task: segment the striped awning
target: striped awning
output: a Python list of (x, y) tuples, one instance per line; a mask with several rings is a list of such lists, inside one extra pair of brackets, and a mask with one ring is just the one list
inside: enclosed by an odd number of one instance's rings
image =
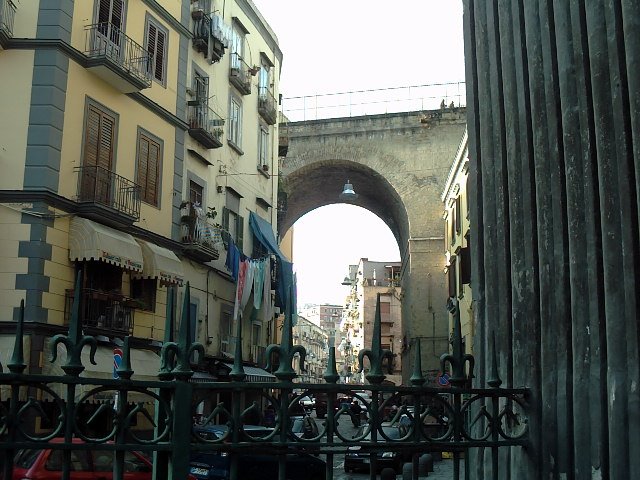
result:
[(147, 278), (156, 278), (165, 283), (182, 285), (184, 278), (184, 272), (181, 261), (172, 251), (149, 242), (141, 240), (136, 240), (141, 248), (144, 261), (143, 272), (141, 276)]
[(141, 248), (131, 235), (81, 217), (73, 217), (70, 222), (69, 237), (69, 258), (73, 261), (91, 260), (107, 262), (128, 270), (143, 272), (143, 256)]

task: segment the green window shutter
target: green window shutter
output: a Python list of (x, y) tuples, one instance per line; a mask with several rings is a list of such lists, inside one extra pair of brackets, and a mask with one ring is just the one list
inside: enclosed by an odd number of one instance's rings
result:
[(243, 244), (244, 222), (244, 217), (243, 217), (239, 215), (237, 217), (237, 245), (240, 251), (243, 251)]
[(228, 248), (229, 230), (229, 210), (227, 207), (223, 207), (222, 214), (222, 236), (225, 248)]

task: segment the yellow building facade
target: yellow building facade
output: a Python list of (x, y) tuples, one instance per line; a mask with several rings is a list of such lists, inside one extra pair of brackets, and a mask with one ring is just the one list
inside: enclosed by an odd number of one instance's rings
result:
[(205, 345), (205, 359), (198, 359), (205, 374), (223, 374), (237, 339), (234, 317), (242, 319), (243, 360), (251, 364), (260, 363), (273, 326), (273, 296), (270, 290), (257, 307), (250, 299), (241, 314), (234, 314), (237, 275), (227, 261), (228, 253), (269, 264), (274, 255), (261, 242), (254, 242), (253, 228), (274, 237), (276, 219), (279, 75), (282, 55), (274, 32), (250, 0), (90, 0), (73, 2), (50, 0), (19, 2), (0, 0), (0, 107), (0, 302), (0, 362), (7, 363), (20, 303), (24, 299), (29, 342), (29, 372), (47, 372), (48, 339), (68, 324), (75, 276), (81, 275), (81, 319), (85, 333), (96, 335), (106, 360), (88, 373), (112, 376), (112, 351), (118, 339), (130, 334), (141, 364), (132, 366), (138, 375), (154, 376), (159, 366), (157, 352), (164, 338), (167, 294), (175, 290), (180, 307), (186, 282), (191, 286), (191, 338)]
[[(468, 138), (466, 130), (451, 167), (442, 197), (444, 207), (443, 211), (446, 267), (444, 272), (448, 280), (448, 294), (450, 299), (456, 299), (459, 305), (463, 343), (466, 353), (473, 353), (473, 309), (471, 283), (471, 240), (468, 197), (467, 191), (468, 185)], [(450, 313), (450, 337), (453, 330), (453, 317)]]

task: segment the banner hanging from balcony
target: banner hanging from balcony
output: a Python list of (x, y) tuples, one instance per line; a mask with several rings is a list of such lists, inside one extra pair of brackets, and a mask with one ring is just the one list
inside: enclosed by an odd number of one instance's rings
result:
[(90, 260), (101, 261), (112, 264), (124, 269), (139, 272), (143, 272), (143, 256), (141, 248), (132, 236), (128, 234), (81, 217), (73, 217), (70, 222), (69, 235), (69, 258), (73, 261), (85, 261)]

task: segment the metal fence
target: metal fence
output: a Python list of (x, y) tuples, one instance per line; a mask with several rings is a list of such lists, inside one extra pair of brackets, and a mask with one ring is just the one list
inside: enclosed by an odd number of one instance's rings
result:
[(466, 105), (466, 82), (448, 82), (440, 83), (378, 89), (372, 89), (291, 97), (285, 97), (282, 102), (282, 109), (287, 120), (292, 121), (318, 120), (332, 118), (352, 117), (364, 115), (433, 110), (444, 107), (449, 108), (458, 108)]
[[(150, 458), (154, 479), (187, 479), (193, 457), (204, 453), (215, 454), (226, 462), (225, 478), (240, 479), (249, 462), (241, 463), (245, 455), (267, 454), (280, 480), (286, 480), (291, 454), (309, 457), (309, 467), (321, 465), (321, 478), (332, 479), (337, 456), (354, 452), (354, 446), (376, 472), (376, 465), (393, 454), (413, 464), (413, 478), (417, 478), (420, 454), (442, 451), (453, 452), (456, 479), (460, 477), (460, 459), (471, 448), (484, 448), (494, 452), (492, 479), (498, 479), (498, 449), (527, 445), (527, 389), (502, 389), (497, 375), (489, 382), (490, 388), (469, 388), (473, 370), (473, 357), (462, 354), (458, 315), (453, 354), (442, 356), (442, 368), (451, 374), (449, 390), (427, 387), (421, 371), (419, 346), (410, 386), (384, 385), (383, 363), (391, 353), (381, 348), (379, 303), (376, 315), (372, 348), (360, 352), (359, 365), (367, 365), (367, 385), (338, 385), (334, 348), (330, 349), (324, 384), (294, 383), (293, 359), (305, 360), (305, 348), (293, 344), (291, 313), (286, 312), (281, 344), (266, 348), (267, 368), (278, 380), (274, 382), (247, 382), (242, 360), (242, 342), (236, 342), (230, 381), (191, 381), (193, 357), (203, 358), (203, 345), (190, 342), (190, 285), (185, 285), (183, 311), (176, 342), (167, 334), (160, 352), (157, 380), (137, 380), (136, 370), (141, 366), (131, 364), (130, 337), (125, 337), (121, 350), (122, 359), (115, 370), (118, 380), (83, 377), (82, 350), (87, 349), (92, 360), (97, 346), (96, 338), (82, 334), (80, 314), (80, 279), (79, 275), (68, 333), (55, 335), (51, 341), (52, 363), (63, 345), (68, 353), (60, 376), (27, 374), (23, 351), (24, 308), (17, 324), (13, 354), (0, 377), (0, 449), (4, 463), (4, 478), (11, 478), (14, 458), (19, 451), (48, 449), (61, 452), (61, 478), (68, 479), (80, 452), (107, 452), (115, 480), (121, 480), (129, 469), (126, 456), (137, 455)], [(310, 435), (295, 435), (292, 426), (302, 395), (326, 398), (326, 417)], [(353, 420), (348, 406), (341, 399), (347, 397), (359, 399), (366, 417), (356, 435), (346, 435), (344, 426)], [(168, 296), (165, 332), (173, 332), (176, 321), (174, 286)], [(271, 425), (258, 436), (249, 425)], [(388, 425), (402, 426), (399, 436), (390, 436)], [(242, 338), (241, 322), (237, 322), (236, 337)]]

